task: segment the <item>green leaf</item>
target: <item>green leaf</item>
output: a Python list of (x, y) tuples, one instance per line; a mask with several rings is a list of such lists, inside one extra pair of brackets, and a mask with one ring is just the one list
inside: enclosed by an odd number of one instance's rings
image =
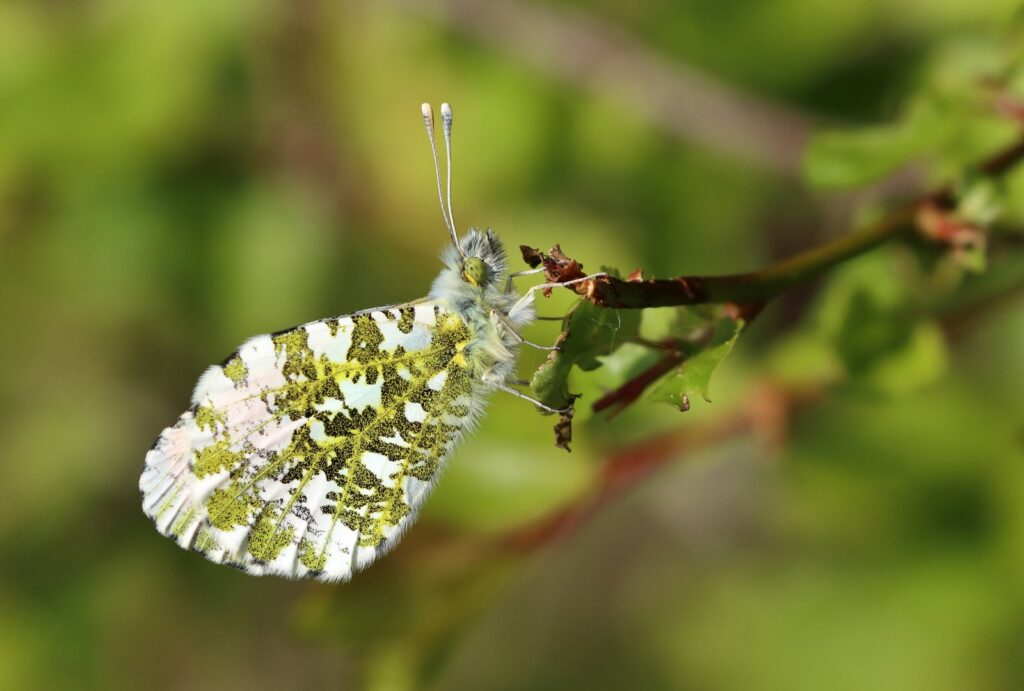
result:
[(568, 378), (574, 366), (588, 372), (601, 366), (599, 358), (613, 352), (621, 345), (637, 335), (640, 322), (640, 310), (616, 310), (599, 307), (582, 299), (567, 315), (564, 322), (563, 333), (558, 342), (561, 350), (553, 351), (533, 375), (530, 385), (531, 390), (538, 399), (551, 407), (560, 408), (567, 406), (573, 398), (568, 388)]
[(676, 370), (665, 378), (654, 388), (649, 396), (651, 400), (665, 402), (681, 409), (687, 409), (692, 396), (698, 395), (710, 403), (710, 385), (711, 377), (732, 350), (744, 326), (743, 320), (737, 320), (730, 317), (721, 317), (714, 325), (714, 330), (709, 339), (697, 342), (683, 342), (682, 350), (685, 354), (685, 360)]

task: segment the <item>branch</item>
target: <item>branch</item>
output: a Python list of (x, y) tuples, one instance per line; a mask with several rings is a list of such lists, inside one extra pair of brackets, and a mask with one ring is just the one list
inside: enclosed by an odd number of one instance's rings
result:
[[(839, 264), (892, 239), (916, 231), (918, 215), (923, 208), (948, 207), (952, 201), (952, 189), (947, 185), (891, 211), (876, 222), (862, 229), (758, 271), (720, 276), (685, 276), (667, 279), (643, 279), (639, 271), (624, 279), (608, 276), (598, 277), (569, 286), (581, 296), (601, 307), (633, 309), (713, 303), (737, 303), (745, 311), (755, 314), (774, 297), (819, 276)], [(569, 257), (556, 245), (547, 255), (529, 247), (521, 247), (524, 260), (533, 267), (544, 265), (547, 282), (560, 283), (584, 277), (582, 265)], [(989, 176), (1001, 175), (1024, 159), (1024, 138), (975, 166), (978, 173)]]
[[(728, 316), (749, 322), (775, 297), (823, 274), (838, 264), (902, 235), (917, 232), (931, 241), (953, 244), (944, 226), (948, 210), (955, 205), (953, 189), (947, 184), (898, 208), (867, 227), (758, 271), (720, 276), (686, 276), (668, 279), (644, 279), (641, 271), (637, 270), (624, 279), (604, 274), (587, 280), (581, 264), (564, 253), (557, 244), (547, 254), (525, 246), (520, 247), (525, 262), (532, 267), (543, 266), (547, 283), (577, 282), (566, 286), (599, 307), (634, 309), (714, 303), (726, 305)], [(684, 361), (684, 353), (670, 351), (648, 368), (598, 399), (591, 408), (596, 412), (611, 410), (613, 416), (637, 400), (647, 388)], [(1024, 138), (974, 166), (980, 175), (997, 176), (1007, 171), (1024, 159)], [(975, 228), (978, 237), (971, 236), (971, 241), (985, 241)]]

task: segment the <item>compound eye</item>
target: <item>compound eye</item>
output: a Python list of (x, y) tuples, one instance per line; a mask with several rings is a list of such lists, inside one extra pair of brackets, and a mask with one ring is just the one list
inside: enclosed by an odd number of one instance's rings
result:
[(479, 257), (468, 257), (463, 264), (463, 280), (471, 284), (479, 286), (485, 282), (487, 270), (485, 263)]

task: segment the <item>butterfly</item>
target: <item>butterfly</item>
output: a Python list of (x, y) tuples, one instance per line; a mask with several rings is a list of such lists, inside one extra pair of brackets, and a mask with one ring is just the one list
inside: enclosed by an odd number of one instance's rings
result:
[(481, 417), (489, 394), (501, 389), (551, 412), (558, 412), (514, 388), (517, 351), (522, 344), (551, 350), (524, 339), (519, 332), (534, 320), (534, 292), (566, 283), (536, 285), (521, 296), (513, 290), (511, 279), (540, 269), (507, 274), (507, 259), (501, 242), (492, 231), (472, 229), (460, 239), (451, 212), (451, 107), (441, 104), (447, 171), (447, 204), (442, 188), (431, 106), (423, 104), (422, 113), (430, 142), (441, 209), (452, 243), (442, 253), (443, 268), (426, 298), (312, 322), (272, 334), (252, 337), (220, 365), (209, 367), (195, 386), (191, 407), (161, 433), (146, 456), (140, 483), (143, 510), (162, 534), (216, 562), (232, 565), (250, 574), (344, 581), (388, 551), (411, 525), (450, 456)]

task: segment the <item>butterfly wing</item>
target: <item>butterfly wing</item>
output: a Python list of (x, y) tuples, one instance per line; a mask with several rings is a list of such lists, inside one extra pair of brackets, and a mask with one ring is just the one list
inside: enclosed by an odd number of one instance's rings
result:
[(415, 517), (446, 460), (478, 416), (486, 393), (472, 377), (463, 352), (472, 334), (460, 317), (433, 301), (424, 301), (304, 324), (288, 331), (252, 338), (221, 365), (210, 367), (197, 383), (192, 407), (162, 433), (147, 456), (140, 482), (144, 509), (162, 533), (213, 561), (236, 565), (249, 573), (345, 580), (395, 544)]

